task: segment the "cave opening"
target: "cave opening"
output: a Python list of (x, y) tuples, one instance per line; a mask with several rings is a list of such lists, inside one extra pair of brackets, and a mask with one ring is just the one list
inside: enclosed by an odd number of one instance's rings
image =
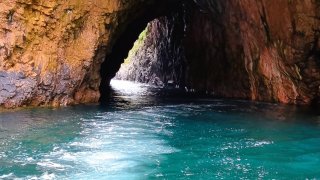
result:
[[(137, 70), (133, 68), (136, 68), (134, 67), (139, 65), (139, 59), (137, 59), (137, 55), (140, 53), (147, 53), (145, 52), (140, 52), (144, 50), (142, 49), (146, 44), (146, 40), (149, 32), (148, 28), (151, 26), (149, 24), (156, 20), (154, 20), (148, 24), (146, 28), (141, 32), (138, 38), (134, 43), (133, 47), (132, 48), (129, 52), (127, 56), (123, 61), (123, 62), (120, 67), (115, 76), (112, 80), (124, 80), (136, 82), (139, 82), (139, 79), (137, 79), (137, 73), (143, 73), (138, 71), (142, 69)], [(149, 82), (145, 79), (141, 80), (140, 81), (148, 83)], [(143, 60), (146, 64), (146, 61), (150, 61), (148, 60)]]
[[(145, 11), (132, 20), (120, 34), (113, 46), (111, 53), (107, 55), (104, 61), (101, 66), (100, 73), (101, 81), (99, 89), (100, 93), (100, 100), (99, 100), (101, 104), (107, 103), (109, 99), (111, 91), (110, 82), (117, 74), (120, 69), (122, 64), (127, 62), (130, 57), (130, 53), (133, 54), (139, 51), (139, 46), (145, 42), (148, 31), (151, 28), (152, 24), (156, 24), (161, 21), (165, 20), (165, 17), (170, 17), (175, 18), (177, 14), (181, 15), (181, 11), (185, 8), (186, 2), (182, 3), (179, 1), (164, 2), (162, 3), (153, 5), (149, 8), (145, 8)], [(163, 85), (163, 82), (156, 78), (155, 78), (157, 82), (152, 83), (158, 85)], [(155, 41), (160, 37), (153, 37)], [(161, 67), (161, 69), (165, 69), (167, 67)], [(162, 57), (166, 59), (171, 57)], [(165, 78), (166, 82), (170, 81)], [(181, 26), (183, 26), (183, 22), (181, 22)]]

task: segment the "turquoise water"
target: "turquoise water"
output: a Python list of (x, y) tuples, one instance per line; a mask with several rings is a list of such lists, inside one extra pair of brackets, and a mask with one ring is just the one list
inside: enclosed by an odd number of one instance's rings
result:
[(143, 85), (118, 82), (114, 81), (113, 85), (115, 89), (109, 105), (103, 107), (98, 105), (72, 107), (57, 109), (48, 109), (42, 108), (0, 113), (0, 179), (128, 179), (281, 179), (320, 179), (320, 116), (317, 111), (299, 107), (242, 101), (199, 99), (192, 99), (173, 97), (155, 96), (158, 89)]

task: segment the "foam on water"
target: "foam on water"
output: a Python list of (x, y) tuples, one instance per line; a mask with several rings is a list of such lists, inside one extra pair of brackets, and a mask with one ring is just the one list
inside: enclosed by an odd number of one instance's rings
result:
[(170, 179), (256, 179), (260, 178), (271, 179), (305, 179), (320, 178), (320, 135), (319, 114), (313, 111), (305, 110), (293, 106), (237, 101), (202, 99), (185, 99), (160, 97), (154, 98), (154, 93), (158, 92), (149, 86), (125, 82), (125, 87), (116, 87), (114, 93), (115, 99), (108, 107), (92, 106), (80, 106), (58, 109), (32, 109), (0, 114), (0, 152), (0, 179), (147, 179), (151, 178)]

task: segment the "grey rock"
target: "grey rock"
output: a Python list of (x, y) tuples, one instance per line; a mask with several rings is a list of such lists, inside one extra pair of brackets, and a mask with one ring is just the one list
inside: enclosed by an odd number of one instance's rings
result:
[[(0, 78), (2, 77), (7, 77), (8, 76), (8, 73), (3, 71), (0, 71)], [(0, 79), (1, 80), (1, 79)], [(0, 81), (1, 82), (1, 81)]]
[(3, 90), (7, 91), (11, 93), (14, 93), (16, 90), (16, 86), (13, 84), (6, 84), (3, 86)]
[(2, 71), (0, 78), (0, 104), (8, 103), (13, 106), (17, 106), (21, 104), (26, 100), (31, 97), (33, 93), (36, 86), (36, 80), (32, 78), (27, 78), (23, 73), (19, 72), (18, 73), (14, 72), (10, 73), (7, 72), (3, 73)]

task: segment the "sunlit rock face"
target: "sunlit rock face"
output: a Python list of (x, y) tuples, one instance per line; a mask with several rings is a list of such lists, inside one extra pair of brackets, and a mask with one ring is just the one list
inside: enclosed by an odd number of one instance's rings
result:
[(99, 101), (100, 70), (101, 64), (112, 50), (114, 44), (130, 23), (146, 15), (150, 12), (155, 13), (168, 9), (175, 0), (97, 0), (0, 0), (0, 7), (0, 105), (7, 107), (15, 107), (25, 105), (51, 105), (55, 106), (79, 103), (94, 102)]
[[(154, 83), (151, 77), (156, 77), (165, 83), (170, 80), (174, 81), (178, 86), (224, 97), (241, 98), (264, 101), (298, 104), (307, 104), (318, 101), (320, 94), (320, 1), (311, 0), (293, 1), (263, 0), (258, 1), (252, 0), (217, 0), (213, 1), (207, 0), (198, 0), (196, 6), (185, 6), (180, 15), (164, 17), (152, 22), (148, 27), (149, 33), (146, 41), (133, 59), (133, 68), (129, 69), (129, 76), (125, 77), (125, 73), (121, 73), (121, 78), (145, 82)], [(156, 68), (143, 72), (151, 65)], [(185, 22), (185, 26), (180, 26), (180, 22)]]
[[(284, 1), (272, 0), (196, 0), (197, 4), (183, 4), (176, 0), (12, 0), (1, 0), (0, 5), (0, 106), (13, 107), (28, 105), (47, 105), (56, 106), (80, 103), (97, 102), (105, 87), (118, 70), (132, 44), (150, 20), (159, 18), (150, 25), (150, 37), (144, 51), (149, 53), (139, 54), (140, 59), (153, 57), (154, 62), (159, 64), (154, 72), (161, 82), (165, 83), (171, 80), (179, 85), (220, 96), (289, 103), (308, 104), (320, 97), (320, 50), (319, 0)], [(153, 51), (147, 51), (150, 45)], [(168, 17), (157, 18), (164, 15)]]

